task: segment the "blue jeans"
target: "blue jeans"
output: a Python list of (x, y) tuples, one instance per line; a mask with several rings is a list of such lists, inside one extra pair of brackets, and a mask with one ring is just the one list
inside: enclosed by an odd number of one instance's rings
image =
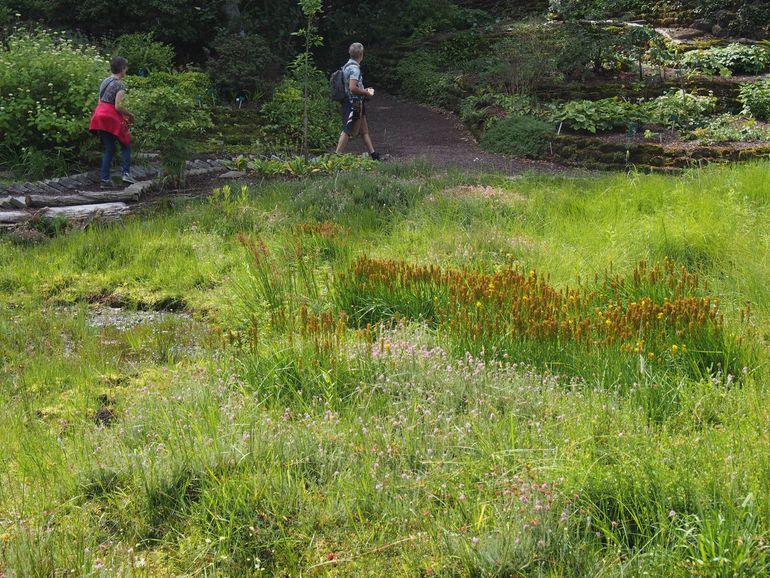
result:
[[(108, 181), (111, 179), (110, 172), (111, 165), (115, 150), (116, 137), (110, 133), (105, 131), (99, 131), (103, 147), (103, 153), (101, 165), (101, 181)], [(122, 169), (124, 174), (130, 173), (130, 169), (131, 149), (129, 145), (120, 144), (121, 150)]]

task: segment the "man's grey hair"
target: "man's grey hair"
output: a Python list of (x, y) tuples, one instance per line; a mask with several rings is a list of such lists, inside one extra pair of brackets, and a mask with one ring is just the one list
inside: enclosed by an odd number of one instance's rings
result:
[(349, 52), (350, 58), (355, 60), (363, 56), (364, 50), (364, 46), (360, 43), (357, 42), (350, 45)]

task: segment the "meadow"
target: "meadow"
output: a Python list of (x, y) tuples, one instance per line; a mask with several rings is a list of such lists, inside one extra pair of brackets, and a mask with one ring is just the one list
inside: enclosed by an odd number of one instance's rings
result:
[(392, 163), (368, 171), (222, 185), (206, 199), (173, 201), (118, 224), (57, 233), (43, 242), (0, 236), (0, 576), (710, 576), (761, 576), (770, 573), (770, 369), (770, 182), (767, 163), (695, 169), (680, 176), (629, 174), (507, 176), (436, 171), (428, 165)]

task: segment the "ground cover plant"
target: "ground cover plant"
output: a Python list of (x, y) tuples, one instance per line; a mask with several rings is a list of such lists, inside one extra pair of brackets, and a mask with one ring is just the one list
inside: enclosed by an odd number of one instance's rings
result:
[(242, 183), (207, 200), (183, 201), (119, 225), (80, 229), (31, 246), (0, 237), (0, 571), (8, 575), (128, 575), (533, 576), (554, 575), (753, 576), (768, 573), (770, 514), (766, 453), (770, 265), (756, 256), (770, 251), (767, 164), (692, 171), (680, 177), (629, 175), (582, 177), (472, 175), (434, 172), (429, 166), (385, 164), (371, 170)]

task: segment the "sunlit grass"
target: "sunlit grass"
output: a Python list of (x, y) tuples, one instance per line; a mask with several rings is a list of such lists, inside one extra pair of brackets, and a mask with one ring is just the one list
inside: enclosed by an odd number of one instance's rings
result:
[[(178, 204), (116, 225), (69, 232), (32, 247), (0, 239), (0, 572), (24, 576), (204, 575), (461, 576), (762, 576), (770, 569), (770, 460), (767, 453), (770, 304), (770, 188), (766, 164), (708, 169), (677, 177), (622, 175), (590, 177), (435, 174), (426, 165), (386, 165), (372, 173), (252, 183), (241, 197)], [(574, 367), (552, 362), (564, 353), (534, 338), (521, 348), (506, 313), (516, 285), (488, 289), (489, 283), (536, 271), (538, 282), (558, 293), (579, 285), (599, 295), (581, 315), (609, 314), (607, 303), (622, 300), (624, 312), (645, 295), (658, 305), (679, 298), (654, 283), (640, 283), (633, 294), (605, 295), (604, 274), (632, 279), (638, 262), (663, 263), (667, 257), (698, 282), (678, 297), (719, 299), (719, 339), (709, 340), (716, 361), (693, 367), (654, 362), (632, 351), (633, 370), (609, 376), (612, 356), (573, 347)], [(402, 283), (398, 295), (378, 293), (365, 283), (354, 286), (355, 302), (378, 316), (367, 329), (350, 295), (344, 307), (344, 277), (366, 257), (372, 262), (455, 272), (459, 286), (430, 285), (427, 298)], [(486, 316), (479, 328), (450, 326), (478, 301)], [(660, 337), (670, 362), (684, 341), (673, 326)], [(743, 362), (734, 367), (718, 356), (739, 336)], [(481, 294), (472, 296), (473, 279), (487, 282)]]

